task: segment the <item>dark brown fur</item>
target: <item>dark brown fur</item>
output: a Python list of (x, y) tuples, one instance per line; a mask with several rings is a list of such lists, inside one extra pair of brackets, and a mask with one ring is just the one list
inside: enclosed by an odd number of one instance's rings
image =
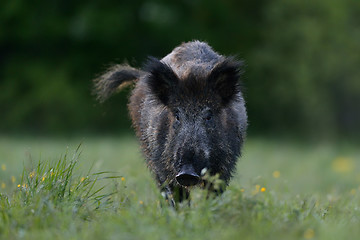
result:
[[(99, 78), (95, 80), (96, 91), (100, 100), (104, 100), (112, 94), (117, 88), (125, 83), (136, 82), (135, 87), (131, 95), (129, 105), (130, 114), (136, 134), (139, 140), (149, 168), (155, 176), (160, 187), (166, 191), (168, 196), (176, 192), (181, 193), (174, 198), (181, 200), (189, 196), (189, 187), (180, 184), (177, 177), (185, 165), (194, 170), (194, 175), (201, 175), (202, 169), (207, 169), (211, 175), (218, 174), (227, 186), (235, 168), (237, 159), (240, 155), (240, 151), (244, 140), (247, 126), (247, 116), (244, 102), (239, 83), (241, 63), (230, 57), (225, 57), (216, 53), (205, 43), (197, 41), (182, 44), (161, 60), (151, 58), (142, 70), (135, 69), (127, 65), (117, 65)], [(196, 185), (204, 185), (202, 180)]]

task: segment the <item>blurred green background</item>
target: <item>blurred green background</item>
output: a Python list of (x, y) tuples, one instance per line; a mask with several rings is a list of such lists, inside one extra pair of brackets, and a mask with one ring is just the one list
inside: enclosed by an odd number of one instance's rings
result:
[(99, 105), (91, 94), (92, 80), (112, 63), (127, 61), (134, 66), (140, 67), (148, 55), (162, 58), (181, 42), (197, 39), (206, 41), (220, 54), (235, 55), (245, 60), (246, 67), (243, 79), (250, 123), (250, 134), (268, 134), (302, 136), (313, 138), (337, 138), (347, 136), (356, 137), (360, 132), (360, 0), (327, 1), (276, 0), (272, 1), (216, 0), (142, 1), (137, 0), (115, 1), (69, 1), (51, 0), (47, 1), (1, 0), (0, 8), (0, 134), (11, 134), (62, 135), (89, 133), (117, 134), (123, 131), (130, 131), (130, 123), (126, 107), (129, 90), (117, 95), (104, 104)]

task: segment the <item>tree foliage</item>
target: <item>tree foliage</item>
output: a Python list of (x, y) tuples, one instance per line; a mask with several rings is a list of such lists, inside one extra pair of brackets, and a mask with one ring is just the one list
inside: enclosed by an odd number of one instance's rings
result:
[(50, 133), (76, 131), (111, 132), (129, 128), (126, 106), (128, 92), (119, 94), (102, 106), (98, 105), (91, 94), (92, 80), (112, 63), (127, 61), (138, 68), (149, 54), (161, 58), (180, 43), (194, 39), (205, 40), (220, 53), (236, 55), (246, 61), (244, 80), (251, 130), (259, 132), (270, 131), (299, 132), (326, 135), (360, 132), (360, 112), (356, 104), (360, 101), (360, 40), (360, 2), (355, 0), (306, 2), (298, 0), (252, 1), (236, 0), (214, 1), (197, 0), (167, 1), (163, 0), (143, 1), (136, 0), (114, 1), (44, 1), (4, 0), (0, 8), (0, 113), (0, 132), (12, 132), (21, 130), (37, 133)]

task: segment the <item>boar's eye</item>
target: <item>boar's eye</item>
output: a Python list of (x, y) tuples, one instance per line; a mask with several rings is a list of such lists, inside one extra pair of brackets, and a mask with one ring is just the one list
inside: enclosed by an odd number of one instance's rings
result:
[(205, 114), (204, 116), (204, 120), (207, 121), (208, 121), (212, 120), (213, 115), (212, 111), (208, 110)]
[(176, 121), (180, 121), (180, 116), (179, 111), (176, 111), (174, 115), (175, 115), (175, 117)]

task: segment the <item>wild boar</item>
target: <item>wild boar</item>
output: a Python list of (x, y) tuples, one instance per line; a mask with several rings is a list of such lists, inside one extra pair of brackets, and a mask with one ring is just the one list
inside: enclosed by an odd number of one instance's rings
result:
[(101, 76), (95, 80), (95, 90), (99, 100), (103, 101), (117, 90), (131, 82), (135, 83), (128, 106), (133, 125), (148, 166), (155, 177), (159, 186), (169, 200), (181, 201), (189, 197), (189, 192), (192, 186), (209, 186), (203, 178), (205, 172), (211, 175), (218, 175), (226, 187), (235, 170), (237, 160), (241, 154), (241, 150), (246, 133), (247, 125), (247, 115), (240, 82), (242, 62), (238, 61), (232, 57), (226, 57), (217, 53), (206, 43), (198, 41), (193, 41), (179, 45), (169, 54), (160, 60), (150, 57), (142, 69), (137, 69), (124, 64), (114, 66)]

